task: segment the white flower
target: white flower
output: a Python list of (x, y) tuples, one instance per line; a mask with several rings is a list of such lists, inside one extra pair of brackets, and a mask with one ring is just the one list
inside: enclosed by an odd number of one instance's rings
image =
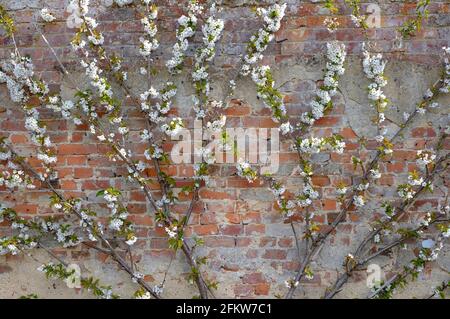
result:
[(11, 156), (12, 155), (10, 151), (9, 150), (5, 151), (1, 151), (1, 148), (0, 151), (0, 161), (4, 161), (9, 159)]
[(380, 236), (381, 235), (377, 234), (374, 236), (374, 243), (379, 243), (381, 240)]
[(279, 129), (282, 134), (282, 135), (286, 135), (292, 132), (293, 128), (291, 124), (288, 122), (284, 122), (286, 123), (281, 124)]
[(169, 237), (172, 238), (176, 238), (178, 234), (178, 228), (177, 226), (173, 226), (171, 227), (165, 227), (165, 230)]
[(378, 169), (372, 169), (368, 172), (370, 173), (370, 177), (373, 179), (377, 179), (381, 178), (381, 174)]
[(410, 115), (409, 113), (405, 112), (403, 114), (403, 119), (406, 121), (409, 119)]
[(132, 236), (131, 238), (126, 241), (126, 244), (130, 246), (131, 246), (135, 244), (137, 240), (137, 237), (136, 236)]
[(133, 3), (134, 0), (114, 0), (115, 3), (120, 7), (122, 7), (130, 4)]
[[(180, 73), (180, 67), (184, 61), (185, 55), (184, 55), (188, 48), (189, 44), (188, 39), (194, 35), (195, 33), (194, 29), (190, 25), (196, 27), (197, 23), (197, 19), (193, 12), (191, 11), (189, 16), (182, 15), (178, 20), (179, 27), (177, 30), (177, 41), (173, 47), (172, 52), (172, 58), (167, 61), (166, 65), (170, 73)], [(192, 6), (190, 9), (192, 10)]]
[(229, 84), (230, 86), (231, 91), (235, 91), (236, 88), (236, 84), (235, 80), (230, 80)]
[(348, 187), (338, 187), (336, 191), (338, 195), (344, 195), (346, 194), (348, 189), (346, 188)]
[(355, 196), (353, 197), (354, 205), (357, 207), (363, 207), (365, 204), (364, 198), (361, 196)]
[(110, 220), (110, 229), (118, 231), (120, 231), (123, 224), (124, 223), (123, 220), (117, 218)]
[(82, 123), (82, 120), (76, 117), (74, 117), (73, 120), (74, 124), (77, 125), (82, 125), (83, 121)]
[(432, 89), (428, 89), (425, 94), (424, 97), (426, 99), (430, 99), (432, 98), (434, 94), (433, 93), (431, 90)]
[[(308, 198), (304, 204), (309, 204), (305, 206), (307, 206), (311, 204), (312, 202), (312, 200), (319, 198), (319, 193), (309, 184), (310, 183), (306, 184), (302, 192), (303, 196)], [(303, 206), (305, 205), (300, 205)]]
[(166, 133), (167, 135), (172, 137), (173, 138), (174, 138), (183, 130), (184, 126), (183, 122), (181, 118), (174, 118), (172, 121), (167, 124), (162, 125), (161, 127), (162, 131)]
[(19, 253), (19, 249), (14, 245), (13, 244), (9, 244), (8, 246), (7, 244), (7, 249), (8, 249), (11, 255), (17, 255)]
[(366, 184), (360, 184), (355, 188), (359, 191), (364, 191), (368, 189), (369, 185), (369, 183), (364, 183)]
[(299, 283), (298, 281), (294, 282), (293, 280), (286, 280), (285, 282), (285, 286), (288, 288), (296, 287), (300, 284)]
[(98, 138), (98, 140), (102, 142), (106, 140), (106, 137), (104, 135), (100, 135), (96, 137)]
[(57, 19), (50, 13), (50, 11), (46, 8), (42, 8), (40, 12), (41, 17), (44, 21), (50, 23)]
[(414, 192), (414, 191), (409, 188), (405, 187), (399, 187), (398, 191), (398, 195), (402, 198), (407, 200), (412, 199), (415, 193)]
[(314, 279), (314, 275), (310, 273), (306, 273), (305, 275), (305, 279), (309, 280), (313, 280)]
[(226, 123), (227, 118), (223, 115), (220, 119), (213, 122), (208, 122), (207, 125), (206, 124), (208, 130), (212, 133), (220, 133), (223, 129)]
[(352, 21), (357, 27), (361, 27), (361, 26), (365, 19), (365, 16), (356, 16), (352, 14), (350, 17)]
[(311, 154), (320, 153), (321, 150), (323, 145), (324, 140), (322, 138), (310, 137), (310, 138), (302, 140), (300, 143), (299, 147), (302, 152)]
[(128, 133), (129, 131), (128, 127), (124, 126), (121, 126), (118, 128), (118, 132), (122, 135), (124, 135)]
[(421, 178), (415, 178), (411, 175), (409, 176), (408, 177), (408, 183), (412, 186), (418, 186), (422, 185), (423, 181), (423, 178), (419, 177)]
[(339, 23), (337, 19), (338, 18), (332, 18), (328, 17), (324, 20), (324, 24), (329, 32), (332, 33), (338, 28), (340, 24)]
[(137, 296), (136, 295), (136, 299), (148, 300), (152, 298), (151, 297), (150, 291), (149, 293), (148, 291), (144, 293)]
[(237, 172), (238, 176), (246, 178), (248, 181), (248, 182), (252, 183), (256, 178), (257, 177), (256, 173), (251, 167), (250, 163), (240, 158), (238, 161), (237, 166), (236, 164)]
[(139, 51), (142, 56), (146, 57), (150, 55), (151, 53), (155, 48), (153, 45), (153, 43), (148, 40), (147, 40), (142, 37), (140, 39), (141, 45)]
[(146, 129), (144, 129), (140, 134), (140, 136), (142, 141), (146, 141), (150, 140), (153, 136), (153, 134)]
[(426, 168), (424, 167), (430, 164), (433, 163), (436, 158), (436, 155), (430, 152), (419, 150), (418, 152), (417, 150), (416, 160), (416, 164), (421, 168)]

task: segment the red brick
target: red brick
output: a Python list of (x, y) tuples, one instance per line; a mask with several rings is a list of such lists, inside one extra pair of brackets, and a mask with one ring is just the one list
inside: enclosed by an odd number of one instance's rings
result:
[(267, 259), (273, 259), (282, 260), (286, 259), (287, 255), (287, 253), (285, 250), (271, 249), (267, 249), (262, 257), (262, 258)]
[(93, 170), (90, 168), (75, 168), (74, 171), (74, 178), (79, 179), (85, 178), (89, 178), (93, 176)]
[(270, 285), (266, 283), (262, 283), (255, 285), (255, 295), (269, 296)]
[(219, 230), (217, 225), (201, 225), (197, 226), (194, 226), (194, 232), (198, 235), (202, 236), (209, 235), (213, 235), (218, 234)]
[(266, 281), (261, 273), (252, 273), (250, 274), (245, 274), (242, 278), (242, 283), (247, 284), (254, 284), (265, 283)]

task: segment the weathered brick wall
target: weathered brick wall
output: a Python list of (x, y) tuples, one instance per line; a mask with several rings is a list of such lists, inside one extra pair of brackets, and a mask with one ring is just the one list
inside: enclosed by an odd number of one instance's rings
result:
[[(318, 1), (285, 0), (288, 4), (287, 15), (274, 43), (270, 45), (264, 60), (272, 66), (277, 83), (281, 84), (289, 114), (294, 118), (306, 110), (319, 80), (323, 77), (325, 42), (332, 40), (344, 41), (348, 49), (349, 57), (333, 111), (317, 122), (313, 131), (317, 135), (340, 133), (346, 140), (347, 150), (344, 155), (322, 154), (313, 159), (317, 166), (314, 181), (323, 199), (315, 204), (316, 214), (315, 221), (326, 226), (339, 213), (339, 206), (335, 199), (335, 187), (341, 180), (350, 183), (355, 175), (350, 159), (356, 153), (358, 138), (364, 136), (369, 139), (367, 155), (373, 152), (375, 131), (369, 119), (374, 115), (367, 100), (367, 83), (361, 65), (361, 44), (364, 39), (362, 32), (354, 27), (348, 15), (350, 11), (342, 6), (339, 14), (340, 28), (331, 35), (323, 26), (323, 19), (329, 14)], [(206, 242), (199, 252), (210, 257), (204, 273), (220, 282), (217, 297), (267, 297), (285, 293), (284, 281), (293, 276), (299, 260), (290, 224), (281, 216), (267, 187), (257, 184), (249, 184), (237, 177), (233, 165), (214, 166), (213, 187), (202, 189), (189, 228), (189, 233), (202, 237)], [(157, 227), (142, 194), (136, 186), (126, 182), (124, 168), (105, 159), (107, 148), (97, 144), (86, 128), (61, 120), (55, 115), (45, 112), (52, 138), (57, 143), (60, 186), (66, 195), (80, 197), (107, 216), (107, 212), (95, 195), (98, 190), (111, 186), (123, 190), (140, 237), (135, 254), (141, 270), (152, 285), (160, 282), (172, 256), (163, 230)], [(367, 35), (389, 62), (386, 71), (389, 82), (385, 92), (392, 102), (387, 115), (394, 122), (401, 122), (403, 112), (411, 111), (427, 89), (439, 76), (441, 48), (450, 45), (450, 1), (431, 1), (429, 18), (420, 32), (409, 40), (399, 39), (396, 29), (415, 9), (415, 2), (379, 0), (369, 2), (379, 4), (382, 13), (381, 28), (370, 29)], [(51, 85), (52, 90), (62, 90), (68, 97), (72, 91), (68, 80), (61, 76), (54, 58), (30, 22), (37, 9), (47, 7), (57, 14), (58, 21), (44, 27), (45, 35), (79, 84), (83, 82), (77, 59), (71, 52), (68, 44), (74, 31), (66, 27), (66, 1), (0, 0), (2, 4), (11, 9), (18, 24), (17, 42), (23, 53), (31, 56), (39, 72)], [(442, 107), (416, 120), (400, 142), (395, 145), (393, 158), (381, 164), (382, 177), (378, 185), (370, 190), (371, 195), (388, 199), (396, 196), (395, 186), (406, 181), (408, 171), (413, 169), (416, 150), (432, 144), (439, 129), (448, 124), (449, 98), (441, 101)], [(373, 201), (362, 211), (353, 211), (316, 257), (312, 266), (316, 275), (312, 281), (304, 281), (296, 296), (320, 297), (336, 276), (336, 270), (341, 270), (344, 256), (351, 252), (368, 230), (367, 221), (372, 219), (380, 202)], [(251, 9), (252, 4), (274, 3), (270, 1), (223, 0), (224, 10), (221, 14), (226, 21), (226, 30), (219, 46), (219, 55), (214, 62), (214, 92), (221, 92), (226, 86), (228, 70), (236, 66), (250, 36), (261, 25)], [(33, 257), (0, 257), (0, 297), (16, 297), (29, 293), (50, 297), (83, 297), (58, 283), (53, 285), (35, 270), (42, 261), (49, 260), (45, 253), (33, 253)], [(134, 9), (100, 8), (98, 18), (108, 46), (124, 56), (133, 88), (138, 90), (146, 83), (137, 73), (136, 58), (141, 27)], [(254, 84), (247, 80), (240, 82), (235, 97), (239, 99), (226, 111), (229, 127), (276, 127), (268, 111), (256, 97)], [(117, 271), (115, 264), (100, 253), (78, 248), (73, 250), (57, 250), (60, 255), (81, 265), (83, 270), (132, 293), (134, 288), (125, 274)], [(27, 155), (33, 152), (20, 109), (8, 101), (6, 90), (2, 85), (0, 89), (0, 131)], [(0, 188), (0, 201), (7, 203), (25, 216), (50, 213), (46, 191), (10, 192)], [(170, 46), (174, 41), (175, 20), (181, 13), (180, 8), (166, 3), (172, 1), (158, 1), (161, 5), (159, 37), (163, 46), (157, 53), (156, 63), (162, 65), (170, 55)], [(450, 267), (449, 252), (445, 252), (403, 295), (420, 297), (429, 294), (431, 286), (447, 278)], [(165, 296), (188, 297), (196, 293), (195, 288), (182, 278), (189, 270), (182, 256), (178, 255), (169, 273)], [(296, 166), (297, 157), (285, 142), (281, 156), (282, 165), (277, 176), (285, 179), (290, 190), (295, 191), (301, 183), (300, 177), (288, 177)], [(411, 216), (437, 208), (443, 202), (449, 185), (438, 179), (435, 194), (423, 196), (413, 207)], [(137, 109), (124, 98), (128, 123), (133, 130), (131, 148), (142, 156), (145, 146), (138, 144), (138, 131), (146, 126)], [(339, 297), (364, 297), (367, 292), (364, 270), (354, 276)], [(392, 270), (407, 262), (414, 255), (409, 251), (398, 251), (390, 258), (383, 256), (376, 260), (389, 275)], [(188, 120), (193, 117), (190, 100), (191, 88), (188, 84), (181, 91), (175, 103), (176, 112)], [(171, 165), (163, 169), (177, 177), (179, 184), (194, 173), (190, 165)], [(2, 36), (0, 57), (7, 57), (12, 44)], [(186, 72), (176, 80), (181, 85), (190, 82)], [(176, 208), (182, 214), (188, 205), (187, 199)], [(389, 127), (392, 133), (397, 127), (391, 123)]]

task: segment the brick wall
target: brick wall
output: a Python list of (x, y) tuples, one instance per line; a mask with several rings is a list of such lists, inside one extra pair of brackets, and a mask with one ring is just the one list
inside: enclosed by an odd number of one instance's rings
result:
[[(361, 45), (365, 35), (351, 23), (348, 10), (341, 4), (338, 16), (341, 27), (331, 35), (323, 26), (323, 19), (330, 14), (319, 1), (286, 0), (288, 4), (287, 15), (274, 43), (270, 45), (264, 60), (272, 66), (277, 83), (281, 84), (288, 113), (294, 118), (306, 110), (316, 87), (323, 76), (325, 42), (332, 40), (344, 41), (348, 49), (347, 73), (343, 77), (333, 111), (317, 122), (313, 131), (317, 135), (340, 133), (345, 139), (347, 150), (343, 155), (323, 153), (314, 158), (316, 175), (313, 180), (323, 199), (314, 204), (316, 214), (314, 221), (326, 227), (338, 215), (339, 207), (334, 194), (336, 185), (341, 181), (351, 182), (358, 174), (353, 171), (350, 156), (356, 154), (358, 138), (366, 135), (369, 142), (363, 158), (373, 153), (375, 132), (370, 123), (371, 109), (367, 100), (366, 81), (361, 69)], [(282, 217), (268, 188), (258, 183), (250, 184), (237, 177), (234, 165), (216, 165), (213, 170), (213, 186), (201, 190), (187, 234), (200, 236), (206, 243), (198, 252), (209, 257), (204, 273), (219, 282), (218, 297), (269, 297), (287, 292), (283, 282), (293, 276), (299, 259), (289, 220)], [(107, 216), (104, 206), (95, 195), (98, 190), (113, 186), (123, 191), (139, 235), (135, 257), (150, 283), (159, 284), (174, 253), (168, 248), (164, 230), (158, 227), (148, 213), (151, 209), (136, 186), (126, 181), (124, 167), (106, 160), (107, 148), (96, 141), (83, 126), (75, 126), (43, 110), (53, 141), (57, 143), (60, 186), (66, 195), (80, 197)], [(403, 40), (398, 37), (397, 27), (414, 12), (415, 2), (379, 0), (369, 2), (379, 4), (382, 13), (381, 28), (369, 29), (368, 37), (389, 62), (386, 71), (389, 81), (386, 94), (393, 103), (386, 115), (394, 122), (401, 122), (403, 112), (411, 111), (429, 86), (439, 77), (441, 47), (450, 45), (450, 1), (432, 1), (429, 7), (430, 15), (422, 30), (409, 40)], [(60, 90), (69, 97), (72, 90), (68, 79), (61, 76), (56, 61), (30, 22), (36, 11), (45, 5), (57, 14), (58, 21), (43, 28), (45, 35), (79, 84), (84, 82), (78, 63), (68, 44), (74, 31), (66, 26), (66, 1), (2, 0), (18, 23), (17, 42), (23, 53), (31, 56), (38, 71), (55, 92)], [(396, 196), (395, 186), (406, 181), (408, 171), (413, 169), (416, 150), (433, 144), (440, 128), (448, 125), (449, 97), (442, 99), (441, 108), (416, 120), (394, 149), (394, 156), (380, 165), (382, 177), (376, 187), (371, 188), (370, 194), (388, 199)], [(316, 275), (313, 280), (305, 280), (295, 297), (319, 297), (333, 281), (346, 255), (353, 250), (368, 229), (367, 223), (376, 213), (377, 201), (373, 201), (362, 211), (352, 211), (316, 257), (312, 267)], [(249, 38), (261, 25), (251, 9), (254, 3), (270, 3), (274, 1), (254, 1), (230, 0), (224, 2), (225, 33), (219, 45), (219, 56), (214, 60), (213, 81), (214, 93), (225, 89), (228, 71), (236, 66)], [(31, 257), (0, 257), (0, 297), (17, 297), (28, 292), (50, 297), (68, 296), (88, 296), (65, 289), (63, 283), (53, 286), (33, 270), (48, 257), (38, 252)], [(134, 9), (98, 7), (98, 17), (108, 48), (124, 55), (132, 86), (138, 91), (146, 82), (136, 72), (138, 68), (136, 45), (139, 41), (141, 27)], [(254, 84), (246, 80), (240, 83), (231, 106), (226, 112), (229, 127), (276, 127), (268, 111), (256, 97)], [(113, 263), (103, 255), (80, 247), (72, 250), (56, 250), (59, 255), (82, 265), (82, 269), (131, 293), (135, 289), (124, 274), (117, 272)], [(25, 154), (33, 153), (20, 109), (8, 102), (5, 86), (0, 86), (0, 133), (6, 135)], [(48, 193), (44, 191), (12, 192), (0, 188), (0, 199), (24, 215), (49, 214)], [(181, 13), (180, 8), (160, 0), (159, 38), (163, 44), (156, 54), (156, 64), (163, 65), (170, 55), (170, 47), (174, 40), (175, 20)], [(402, 296), (419, 297), (429, 294), (431, 286), (447, 278), (450, 270), (449, 252), (445, 252)], [(195, 288), (181, 279), (189, 270), (180, 253), (172, 265), (164, 295), (174, 297), (188, 297), (196, 293)], [(438, 178), (435, 194), (423, 196), (413, 207), (410, 218), (436, 208), (443, 202), (448, 191), (448, 183)], [(277, 176), (285, 181), (290, 191), (294, 191), (302, 185), (300, 177), (288, 177), (296, 167), (297, 157), (285, 142), (281, 156), (282, 165)], [(130, 101), (124, 98), (128, 123), (132, 129), (130, 148), (142, 157), (145, 146), (138, 143), (138, 132), (145, 127), (145, 123)], [(339, 297), (365, 297), (367, 291), (364, 270), (354, 275)], [(374, 261), (382, 266), (388, 276), (395, 268), (406, 263), (414, 255), (409, 251), (397, 251), (391, 258), (384, 256)], [(191, 123), (193, 114), (190, 102), (191, 87), (187, 86), (176, 99), (175, 111)], [(168, 165), (163, 169), (175, 176), (179, 185), (193, 174), (191, 165)], [(1, 36), (0, 57), (8, 57), (12, 44)], [(176, 207), (177, 213), (183, 214), (189, 202), (187, 197)], [(186, 72), (176, 79), (177, 83), (190, 83)], [(155, 171), (148, 171), (148, 176), (155, 177)], [(395, 131), (395, 125), (390, 123), (389, 128)]]

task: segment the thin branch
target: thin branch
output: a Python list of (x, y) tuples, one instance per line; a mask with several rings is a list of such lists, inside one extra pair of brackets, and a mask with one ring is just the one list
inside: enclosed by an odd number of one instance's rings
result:
[[(325, 298), (328, 299), (333, 298), (336, 294), (342, 290), (343, 285), (345, 285), (352, 272), (364, 265), (371, 260), (401, 244), (409, 238), (407, 235), (398, 240), (386, 246), (369, 256), (358, 261), (362, 254), (364, 247), (391, 222), (401, 219), (408, 209), (426, 189), (426, 186), (421, 186), (421, 188), (417, 191), (412, 199), (403, 203), (399, 208), (399, 212), (389, 220), (383, 223), (373, 231), (368, 234), (360, 244), (356, 250), (354, 256), (357, 261), (350, 269), (343, 273), (338, 278), (332, 288), (326, 293)], [(447, 154), (437, 161), (433, 170), (429, 176), (425, 179), (425, 183), (431, 182), (439, 171), (438, 168), (440, 164), (450, 158), (450, 154)], [(414, 230), (416, 232), (428, 227), (426, 226), (421, 226)], [(445, 222), (445, 219), (436, 219), (432, 224), (438, 222)]]
[[(295, 278), (295, 282), (300, 281), (304, 275), (304, 271), (311, 261), (312, 258), (315, 254), (324, 244), (329, 235), (344, 221), (348, 211), (352, 207), (354, 200), (354, 195), (356, 195), (356, 189), (354, 189), (350, 196), (351, 196), (347, 203), (338, 215), (326, 232), (319, 235), (313, 242), (310, 251), (305, 258), (305, 263), (302, 263), (298, 269)], [(398, 139), (403, 133), (410, 123), (414, 120), (418, 113), (418, 108), (416, 108), (414, 112), (411, 114), (403, 125), (390, 140), (389, 142), (392, 143)], [(375, 156), (369, 164), (363, 177), (363, 180), (366, 180), (371, 169), (373, 169), (378, 163), (382, 155), (382, 151), (378, 150)], [(297, 286), (292, 285), (284, 298), (288, 299), (292, 298)], [(443, 84), (442, 78), (434, 83), (433, 87), (439, 91)], [(429, 102), (430, 98), (424, 97), (424, 98), (419, 105), (423, 105)]]
[[(90, 222), (84, 220), (80, 212), (72, 206), (70, 206), (70, 211), (76, 215), (79, 219), (84, 221), (87, 225), (87, 226), (102, 242), (106, 246), (108, 251), (108, 255), (118, 262), (118, 263), (130, 276), (134, 278), (134, 273), (131, 268), (121, 256), (117, 252), (112, 246), (107, 239), (100, 234), (96, 233), (94, 228)], [(36, 179), (44, 183), (52, 193), (58, 197), (62, 202), (67, 202), (63, 195), (55, 189), (53, 185), (47, 180), (42, 181), (39, 174), (29, 165), (26, 162), (19, 160), (18, 163), (22, 168), (25, 171), (29, 172)], [(155, 298), (159, 299), (159, 297), (154, 293), (152, 288), (146, 282), (140, 278), (136, 278), (137, 282), (145, 289)], [(20, 158), (11, 146), (7, 144), (5, 145), (10, 151), (14, 158)]]
[(367, 298), (369, 299), (373, 299), (375, 297), (383, 290), (387, 287), (389, 287), (400, 275), (397, 274), (392, 277), (385, 283), (375, 291), (373, 293), (369, 294)]

